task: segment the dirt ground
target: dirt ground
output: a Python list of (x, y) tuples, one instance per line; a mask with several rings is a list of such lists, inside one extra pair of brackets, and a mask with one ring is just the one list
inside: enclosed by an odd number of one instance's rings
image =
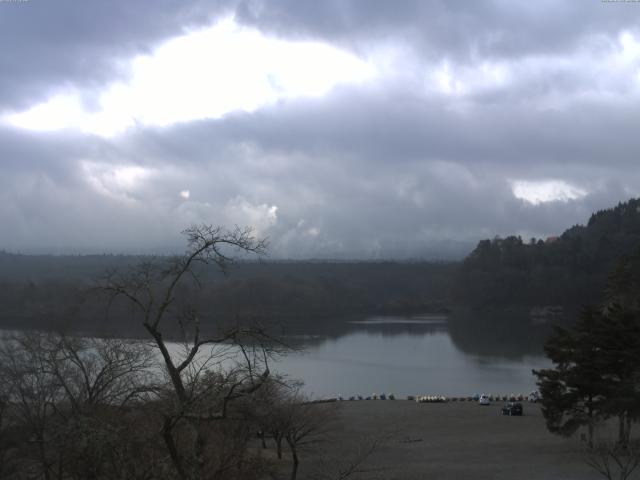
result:
[[(340, 425), (334, 434), (334, 440), (323, 445), (325, 473), (332, 468), (337, 471), (374, 439), (388, 438), (368, 459), (366, 466), (371, 472), (356, 478), (409, 479), (499, 480), (503, 479), (552, 480), (588, 480), (602, 478), (583, 462), (580, 441), (557, 437), (546, 430), (540, 408), (535, 404), (524, 403), (524, 417), (510, 417), (500, 415), (501, 402), (482, 407), (474, 402), (454, 402), (438, 404), (421, 404), (404, 400), (386, 401), (369, 401), (341, 402), (337, 405)], [(301, 477), (306, 477), (311, 471), (313, 462), (303, 457), (301, 463)]]

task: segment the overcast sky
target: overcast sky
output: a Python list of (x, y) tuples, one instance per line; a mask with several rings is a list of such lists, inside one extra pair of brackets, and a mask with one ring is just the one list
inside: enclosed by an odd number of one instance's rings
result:
[(480, 239), (507, 234), (545, 237), (587, 220), (590, 213), (640, 194), (640, 2), (602, 1), (256, 0), (238, 1), (132, 0), (0, 0), (0, 248), (17, 252), (150, 252), (182, 246), (180, 231), (193, 223), (253, 225), (261, 235), (270, 237), (272, 257), (442, 258), (462, 253)]

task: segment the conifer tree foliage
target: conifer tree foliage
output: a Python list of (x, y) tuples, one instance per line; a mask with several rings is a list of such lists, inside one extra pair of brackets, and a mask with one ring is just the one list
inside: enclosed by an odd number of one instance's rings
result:
[(599, 347), (594, 334), (594, 326), (599, 320), (600, 314), (595, 308), (585, 310), (576, 326), (572, 329), (557, 328), (554, 334), (548, 340), (545, 346), (545, 352), (554, 364), (555, 368), (533, 371), (538, 378), (538, 384), (542, 397), (542, 409), (548, 429), (553, 433), (565, 436), (573, 435), (580, 427), (587, 426), (589, 433), (589, 444), (593, 442), (593, 431), (596, 421), (604, 416), (603, 406), (602, 377), (599, 369), (598, 352)]
[(568, 437), (584, 426), (588, 427), (590, 445), (592, 445), (594, 427), (598, 421), (614, 417), (618, 419), (618, 443), (623, 446), (628, 445), (632, 425), (640, 416), (640, 287), (640, 249), (631, 255), (622, 258), (610, 276), (603, 305), (585, 309), (575, 325), (570, 329), (557, 328), (545, 345), (545, 352), (554, 364), (554, 368), (535, 371), (542, 396), (543, 412), (549, 431)]
[(622, 255), (630, 255), (640, 243), (640, 198), (623, 202), (612, 208), (595, 212), (588, 221), (587, 225), (576, 225), (555, 236), (544, 239), (525, 239), (515, 236), (482, 240), (462, 263), (453, 285), (453, 295), (456, 303), (478, 309), (485, 309), (517, 305), (524, 306), (560, 305), (573, 308), (584, 305), (586, 297), (597, 303), (604, 301), (601, 295), (607, 283), (607, 275)]

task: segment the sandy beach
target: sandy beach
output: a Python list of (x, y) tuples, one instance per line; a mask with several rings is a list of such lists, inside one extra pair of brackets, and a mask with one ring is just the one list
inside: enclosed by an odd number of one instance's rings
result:
[[(455, 402), (436, 404), (419, 404), (412, 401), (396, 400), (392, 401), (353, 401), (338, 402), (339, 427), (333, 436), (335, 440), (325, 446), (325, 457), (332, 459), (327, 463), (335, 465), (346, 461), (351, 454), (366, 445), (371, 439), (389, 437), (369, 459), (366, 466), (373, 471), (361, 478), (407, 479), (506, 480), (520, 479), (535, 480), (588, 480), (602, 478), (583, 462), (580, 440), (560, 438), (547, 432), (539, 405), (524, 402), (524, 417), (509, 417), (500, 415), (501, 402), (482, 407), (475, 402)], [(305, 472), (305, 462), (303, 458), (301, 472)], [(311, 470), (311, 462), (307, 462), (306, 469)]]

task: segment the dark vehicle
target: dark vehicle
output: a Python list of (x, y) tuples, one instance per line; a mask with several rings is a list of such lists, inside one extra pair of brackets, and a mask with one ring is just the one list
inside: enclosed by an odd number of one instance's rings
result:
[(502, 407), (501, 411), (502, 415), (517, 416), (523, 416), (523, 405), (519, 402), (508, 402)]

